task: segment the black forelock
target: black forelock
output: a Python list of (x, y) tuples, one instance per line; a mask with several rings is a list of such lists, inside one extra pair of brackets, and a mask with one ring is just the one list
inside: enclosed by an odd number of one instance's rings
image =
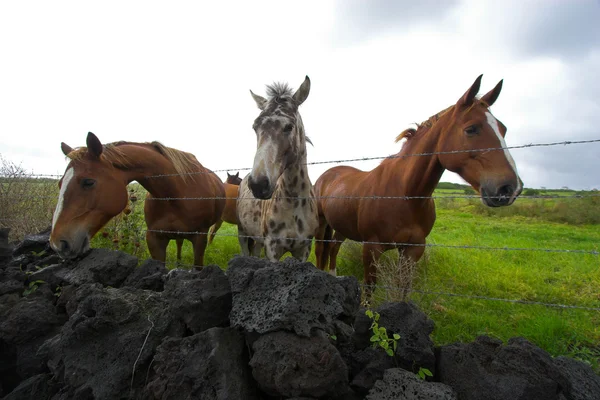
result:
[(280, 82), (276, 82), (270, 85), (267, 85), (267, 89), (266, 91), (268, 100), (276, 99), (274, 100), (285, 98), (285, 97), (292, 98), (293, 94), (292, 90), (287, 83)]

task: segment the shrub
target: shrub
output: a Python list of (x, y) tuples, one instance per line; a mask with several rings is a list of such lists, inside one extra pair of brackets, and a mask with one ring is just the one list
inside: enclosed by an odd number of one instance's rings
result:
[(10, 241), (22, 240), (25, 235), (40, 231), (50, 227), (58, 196), (58, 187), (57, 180), (39, 178), (28, 172), (22, 167), (7, 160), (0, 155), (0, 227), (10, 227)]
[(377, 272), (377, 281), (378, 285), (384, 286), (386, 301), (396, 301), (400, 302), (407, 301), (413, 286), (413, 282), (417, 264), (402, 254), (395, 258), (394, 254), (386, 255), (382, 256), (375, 265)]
[(523, 193), (524, 196), (537, 196), (541, 194), (540, 190), (528, 188), (524, 190)]

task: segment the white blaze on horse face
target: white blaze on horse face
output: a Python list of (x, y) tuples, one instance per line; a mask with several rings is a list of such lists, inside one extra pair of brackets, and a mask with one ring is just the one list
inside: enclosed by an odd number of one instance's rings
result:
[(54, 230), (55, 225), (62, 211), (64, 202), (64, 196), (71, 180), (73, 179), (74, 173), (72, 166), (65, 173), (63, 177), (62, 185), (61, 187), (57, 204), (53, 217), (52, 226), (52, 230)]
[(511, 166), (517, 178), (517, 185), (516, 192), (518, 193), (521, 189), (521, 181), (517, 171), (516, 164), (509, 151), (506, 147), (507, 147), (505, 140), (501, 134), (499, 129), (498, 122), (494, 116), (488, 111), (484, 114), (486, 114), (487, 121), (499, 140), (501, 147), (504, 148), (504, 153), (506, 158), (508, 162)]
[(258, 176), (266, 176), (273, 185), (273, 180), (279, 178), (274, 176), (280, 166), (276, 159), (277, 151), (277, 147), (271, 138), (267, 138), (258, 148), (255, 156), (253, 168), (251, 174), (255, 180)]

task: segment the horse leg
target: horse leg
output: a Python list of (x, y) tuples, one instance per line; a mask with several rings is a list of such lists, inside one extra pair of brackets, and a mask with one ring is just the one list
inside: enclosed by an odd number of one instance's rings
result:
[(182, 256), (181, 256), (184, 239), (182, 238), (178, 238), (180, 239), (176, 239), (177, 251), (177, 263), (180, 264), (181, 262)]
[[(250, 254), (254, 254), (254, 250), (256, 242), (254, 239), (248, 238), (248, 249)], [(261, 248), (262, 250), (262, 247)]]
[(292, 256), (299, 260), (303, 262), (307, 262), (306, 261), (310, 255), (312, 242), (312, 238), (311, 241), (306, 245), (302, 247), (295, 248), (295, 249), (291, 251)]
[(238, 224), (238, 239), (241, 249), (242, 255), (245, 256), (250, 256), (250, 240), (251, 240), (242, 229)]
[(265, 250), (265, 254), (268, 260), (272, 262), (278, 262), (282, 255), (286, 252), (277, 244), (280, 239), (274, 238), (276, 239), (266, 238), (264, 244)]
[(154, 232), (146, 231), (146, 238), (148, 249), (152, 258), (159, 261), (166, 263), (166, 249), (170, 240), (170, 239), (160, 236)]
[(194, 259), (194, 265), (201, 268), (204, 264), (204, 256), (207, 244), (207, 236), (206, 232), (202, 232), (199, 234), (195, 235), (193, 239)]
[(329, 256), (330, 259), (329, 272), (331, 275), (336, 276), (337, 256), (342, 245), (342, 243), (347, 239), (342, 235), (336, 231), (333, 236), (334, 242), (331, 243), (330, 255)]
[(260, 258), (263, 247), (263, 243), (252, 239), (250, 239), (249, 244), (249, 249), (250, 253), (252, 256)]
[(222, 225), (223, 221), (222, 219), (218, 219), (220, 220), (212, 226), (211, 227), (209, 231), (208, 244), (211, 244), (214, 239), (215, 236), (217, 231), (219, 230)]
[(329, 261), (330, 244), (329, 240), (331, 240), (332, 232), (332, 228), (327, 223), (324, 218), (320, 217), (319, 220), (319, 226), (316, 233), (315, 238), (315, 245), (316, 267), (322, 270), (325, 270)]
[(364, 269), (365, 298), (367, 301), (370, 299), (373, 292), (375, 288), (376, 280), (376, 264), (381, 256), (384, 250), (383, 246), (369, 243), (363, 244), (362, 257)]

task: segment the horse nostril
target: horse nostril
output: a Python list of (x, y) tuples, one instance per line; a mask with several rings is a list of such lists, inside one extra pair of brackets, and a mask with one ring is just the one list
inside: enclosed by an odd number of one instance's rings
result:
[(266, 176), (262, 176), (257, 179), (249, 181), (249, 185), (255, 196), (259, 198), (265, 198), (270, 192), (270, 184), (269, 180)]
[(514, 188), (512, 187), (513, 186), (509, 184), (501, 187), (498, 191), (498, 195), (501, 196), (507, 196), (511, 197), (514, 192)]
[(60, 252), (62, 253), (66, 253), (70, 250), (70, 246), (68, 242), (69, 241), (64, 240), (60, 240)]

